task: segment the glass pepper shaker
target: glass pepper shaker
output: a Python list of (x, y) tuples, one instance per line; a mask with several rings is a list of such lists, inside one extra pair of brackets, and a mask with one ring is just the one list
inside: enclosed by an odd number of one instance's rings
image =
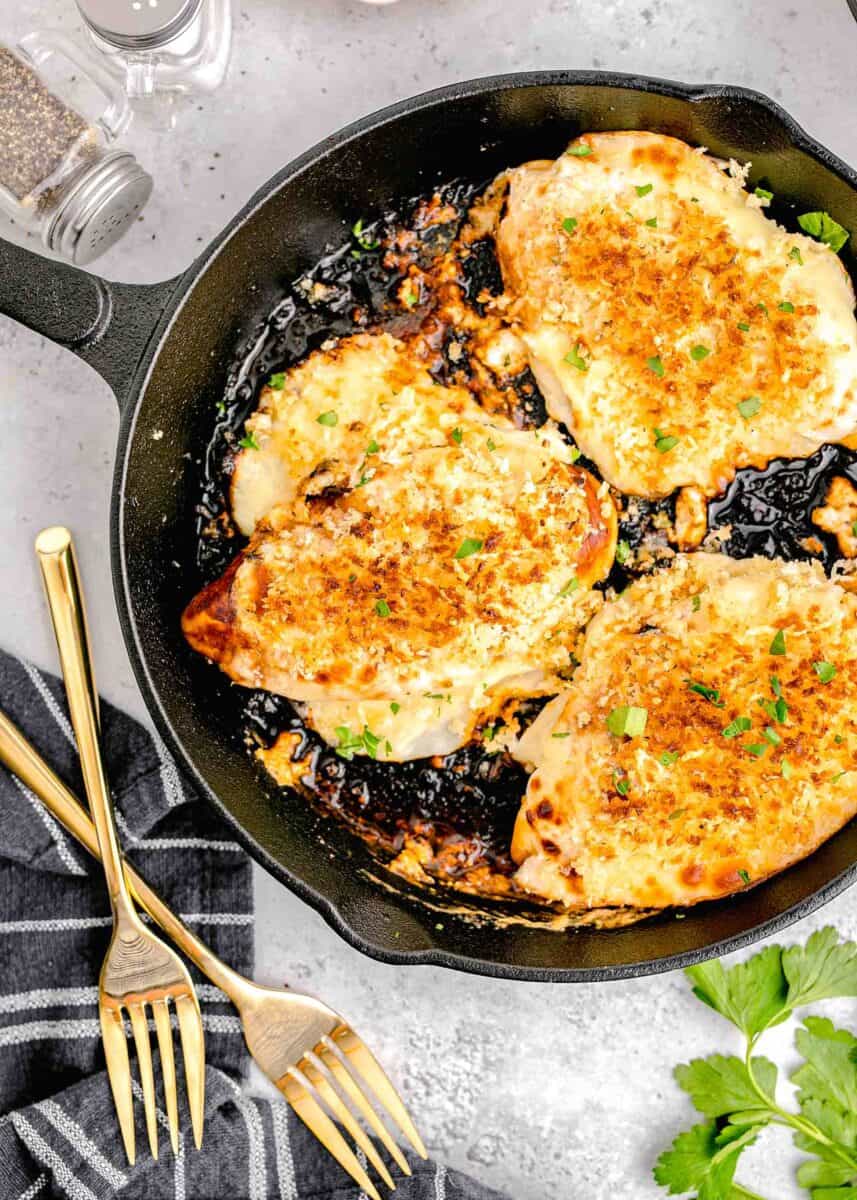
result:
[(63, 36), (34, 33), (12, 49), (0, 44), (0, 207), (26, 229), (39, 233), (46, 248), (81, 266), (93, 260), (123, 236), (149, 198), (154, 182), (129, 151), (110, 145), (128, 122), (127, 98), (109, 74), (82, 56), (75, 45)]
[(231, 41), (231, 17), (230, 0), (76, 0), (87, 37), (93, 49), (101, 55), (106, 66), (121, 82), (130, 99), (145, 99), (160, 93), (186, 94), (212, 91), (223, 81), (228, 65)]

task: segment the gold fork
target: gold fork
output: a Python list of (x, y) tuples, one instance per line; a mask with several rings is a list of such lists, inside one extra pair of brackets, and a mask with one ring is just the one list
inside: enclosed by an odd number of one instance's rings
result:
[(136, 911), (126, 883), (109, 790), (100, 749), (98, 703), (81, 586), (70, 532), (62, 527), (51, 527), (38, 534), (36, 545), (57, 642), (72, 721), (113, 914), (113, 933), (99, 980), (99, 1015), (108, 1074), (128, 1162), (135, 1162), (135, 1137), (131, 1076), (123, 1013), (128, 1015), (135, 1044), (150, 1150), (155, 1159), (158, 1155), (155, 1089), (147, 1011), (150, 1005), (158, 1043), (170, 1137), (174, 1153), (178, 1152), (177, 1090), (169, 1003), (174, 1005), (181, 1041), (193, 1135), (197, 1148), (201, 1147), (204, 1103), (204, 1051), (202, 1021), (196, 994), (188, 971), (176, 953), (144, 925)]
[[(331, 1008), (307, 996), (255, 984), (228, 967), (179, 919), (129, 864), (125, 864), (126, 879), (136, 900), (206, 976), (227, 995), (238, 1010), (248, 1047), (256, 1062), (324, 1146), (372, 1200), (379, 1200), (378, 1192), (334, 1122), (340, 1123), (389, 1187), (396, 1187), (376, 1148), (354, 1117), (359, 1114), (406, 1176), (411, 1169), (376, 1110), (376, 1103), (424, 1159), (427, 1152), (405, 1107), (380, 1065), (347, 1023)], [(61, 824), (97, 858), (99, 852), (95, 828), (81, 805), (16, 727), (0, 711), (0, 760), (23, 781)]]

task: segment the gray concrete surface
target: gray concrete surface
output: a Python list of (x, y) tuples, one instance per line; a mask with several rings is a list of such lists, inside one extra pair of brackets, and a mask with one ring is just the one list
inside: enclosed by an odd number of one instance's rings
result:
[[(245, 0), (237, 5), (233, 67), (227, 85), (166, 135), (135, 127), (128, 140), (156, 177), (158, 191), (139, 225), (98, 266), (110, 278), (150, 282), (177, 272), (276, 168), (329, 131), (392, 100), (453, 80), (532, 67), (594, 67), (748, 85), (779, 99), (804, 126), (847, 160), (857, 163), (854, 81), (857, 29), (843, 0), (589, 0), (403, 0), (390, 7), (372, 7), (353, 0)], [(256, 873), (258, 978), (303, 985), (351, 1015), (401, 1084), (435, 1154), (523, 1200), (653, 1200), (662, 1194), (651, 1181), (651, 1162), (690, 1115), (669, 1074), (675, 1060), (733, 1042), (722, 1022), (692, 999), (681, 975), (575, 988), (509, 984), (429, 969), (394, 969), (366, 960), (342, 943), (317, 916), (266, 875)], [(60, 519), (77, 531), (90, 604), (100, 682), (110, 699), (144, 716), (113, 610), (106, 532), (117, 419), (113, 399), (99, 379), (72, 357), (9, 322), (0, 322), (0, 499), (4, 552), (0, 561), (0, 642), (46, 665), (55, 666), (31, 551), (33, 533)], [(770, 1200), (794, 1200), (793, 1156), (786, 1141), (768, 1135), (748, 1156), (742, 1177)], [(19, 0), (3, 6), (2, 36), (9, 41), (47, 23), (68, 29), (75, 23), (71, 0)], [(831, 920), (852, 937), (857, 930), (854, 898), (846, 895), (794, 935)], [(785, 1056), (789, 1032), (780, 1031)]]

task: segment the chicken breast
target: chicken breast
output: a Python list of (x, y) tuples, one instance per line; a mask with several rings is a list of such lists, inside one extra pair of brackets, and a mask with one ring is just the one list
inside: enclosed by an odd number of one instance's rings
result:
[(605, 605), (587, 629), (581, 663), (567, 692), (549, 705), (522, 740), (518, 754), (536, 766), (515, 826), (512, 851), (520, 883), (537, 895), (576, 908), (622, 905), (656, 908), (726, 895), (770, 876), (809, 854), (857, 812), (857, 723), (853, 686), (857, 673), (857, 598), (824, 576), (818, 565), (698, 554), (677, 557), (671, 567), (632, 584), (615, 602)]
[(572, 463), (571, 450), (549, 431), (495, 431), (492, 439), (463, 438), (444, 447), (416, 451), (398, 466), (381, 466), (365, 485), (339, 495), (326, 494), (274, 510), (226, 573), (190, 602), (182, 621), (190, 645), (220, 665), (235, 681), (310, 703), (329, 700), (386, 701), (486, 693), (505, 681), (535, 670), (544, 673), (567, 667), (570, 639), (593, 610), (587, 591), (610, 570), (615, 548), (616, 513), (605, 487)]
[(721, 492), (741, 466), (762, 467), (777, 456), (807, 457), (823, 443), (836, 441), (857, 430), (857, 326), (851, 282), (833, 250), (807, 236), (788, 232), (764, 214), (765, 200), (743, 189), (743, 173), (674, 138), (643, 132), (586, 134), (555, 162), (533, 162), (511, 171), (507, 212), (498, 229), (497, 245), (506, 288), (507, 314), (523, 338), (551, 415), (568, 426), (579, 446), (612, 485), (636, 496), (661, 497), (690, 484), (709, 496)]
[(439, 386), (404, 343), (387, 333), (365, 333), (342, 339), (329, 349), (318, 350), (291, 370), (277, 374), (261, 393), (259, 408), (246, 420), (244, 446), (235, 457), (231, 488), (231, 508), (236, 525), (247, 537), (275, 506), (292, 502), (304, 489), (308, 478), (322, 471), (339, 486), (350, 487), (371, 475), (380, 463), (400, 463), (417, 448), (447, 445), (453, 437), (487, 438), (493, 429), (514, 428), (503, 416), (489, 417), (465, 388)]

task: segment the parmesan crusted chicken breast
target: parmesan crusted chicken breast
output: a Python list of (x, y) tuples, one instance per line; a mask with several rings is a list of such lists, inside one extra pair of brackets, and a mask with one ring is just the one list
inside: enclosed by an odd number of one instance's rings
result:
[(468, 430), (488, 437), (492, 428), (514, 428), (503, 416), (489, 416), (464, 388), (438, 385), (406, 344), (387, 333), (365, 333), (342, 339), (328, 349), (318, 350), (292, 369), (275, 375), (261, 393), (259, 407), (246, 422), (244, 447), (235, 458), (231, 488), (232, 513), (237, 526), (247, 537), (275, 505), (287, 503), (306, 490), (319, 490), (323, 484), (306, 483), (314, 473), (325, 472), (328, 480), (348, 488), (371, 476), (380, 462), (400, 462), (418, 448), (449, 443)]
[[(413, 451), (397, 465), (380, 465), (362, 485), (340, 494), (325, 493), (273, 509), (224, 576), (207, 587), (187, 608), (182, 623), (188, 642), (243, 685), (271, 690), (310, 705), (341, 701), (397, 705), (420, 701), (426, 721), (453, 725), (457, 745), (468, 738), (468, 711), (483, 711), (495, 693), (524, 675), (527, 695), (546, 690), (546, 680), (567, 665), (570, 640), (594, 609), (588, 589), (609, 572), (615, 550), (616, 513), (606, 488), (572, 462), (572, 451), (551, 429), (520, 431), (469, 427), (445, 446)], [(419, 745), (418, 731), (404, 727), (404, 742)], [(321, 720), (336, 729), (337, 713), (322, 710)]]
[(507, 211), (497, 230), (497, 246), (506, 288), (506, 311), (527, 345), (530, 362), (553, 417), (567, 425), (581, 448), (614, 487), (635, 495), (659, 498), (688, 485), (709, 496), (721, 492), (741, 466), (764, 466), (777, 456), (808, 457), (824, 442), (836, 442), (857, 430), (857, 333), (853, 289), (844, 268), (830, 247), (782, 228), (764, 214), (765, 199), (744, 190), (742, 172), (670, 137), (643, 132), (585, 134), (557, 162), (532, 162), (511, 171)]
[(587, 629), (581, 663), (567, 692), (551, 702), (521, 741), (519, 755), (536, 766), (517, 820), (512, 847), (519, 882), (537, 895), (576, 908), (622, 905), (655, 908), (723, 896), (764, 879), (806, 856), (857, 812), (857, 740), (853, 688), (857, 672), (857, 598), (826, 577), (818, 565), (699, 554), (677, 557), (672, 567), (633, 583), (616, 601), (604, 606)]

